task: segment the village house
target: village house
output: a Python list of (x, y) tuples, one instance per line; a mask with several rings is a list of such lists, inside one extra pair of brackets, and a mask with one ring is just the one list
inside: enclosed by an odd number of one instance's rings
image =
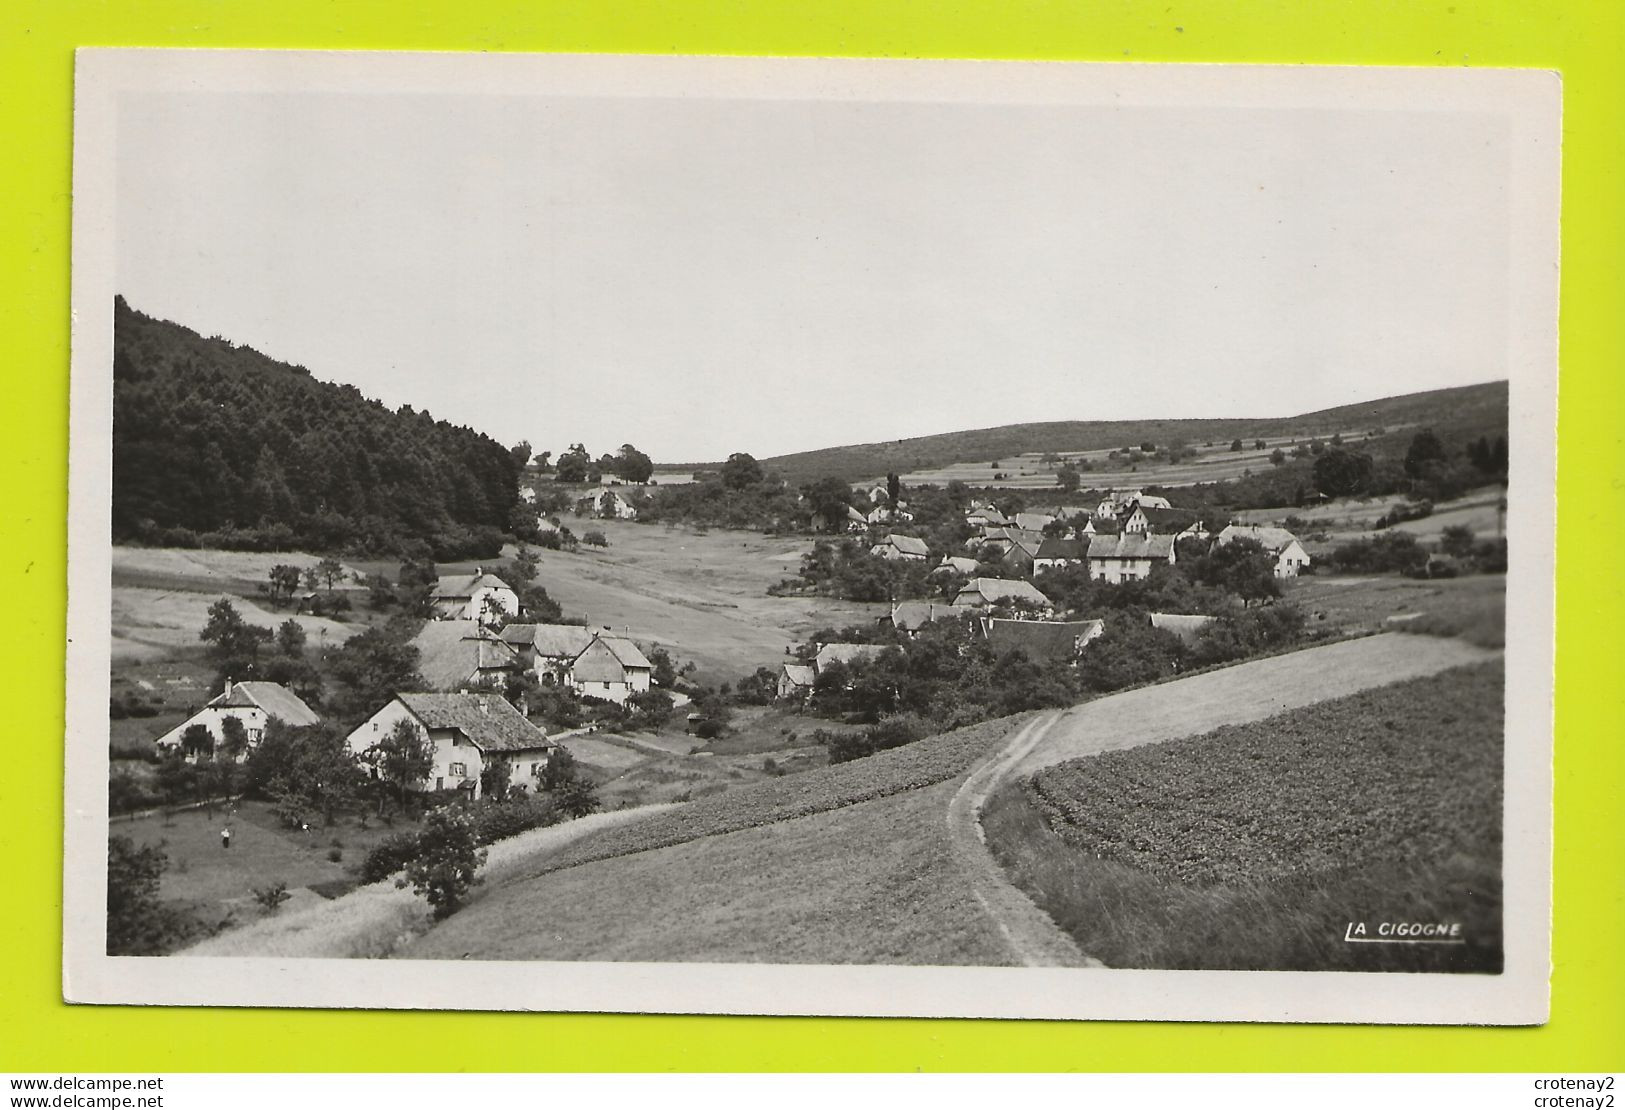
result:
[(881, 505), (887, 503), (890, 498), (888, 486), (884, 483), (878, 483), (866, 490), (866, 496), (872, 505)]
[[(293, 692), (278, 683), (253, 681), (234, 683), (228, 680), (222, 691), (195, 713), (154, 741), (160, 755), (181, 747), (183, 733), (197, 724), (207, 730), (212, 740), (212, 750), (219, 750), (224, 738), (224, 721), (234, 718), (242, 725), (247, 738), (247, 747), (235, 757), (240, 762), (259, 743), (270, 720), (275, 719), (288, 726), (301, 727), (318, 723), (320, 718)], [(187, 758), (194, 761), (197, 753), (189, 753)]]
[(779, 700), (803, 699), (811, 694), (816, 674), (814, 666), (808, 663), (796, 662), (785, 662), (781, 667), (777, 685), (776, 695)]
[(846, 510), (846, 531), (854, 534), (866, 532), (869, 526), (869, 522), (866, 516), (854, 507), (848, 506)]
[(631, 640), (598, 633), (571, 663), (565, 679), (569, 687), (577, 691), (582, 697), (623, 704), (634, 694), (650, 690), (652, 686), (652, 664)]
[(1116, 519), (1136, 504), (1147, 509), (1167, 509), (1172, 507), (1168, 499), (1157, 496), (1144, 494), (1140, 489), (1116, 490), (1108, 492), (1095, 510), (1096, 519)]
[(1055, 521), (1056, 517), (1052, 514), (1031, 512), (1023, 512), (1015, 514), (1012, 522), (1015, 528), (1024, 531), (1042, 532), (1047, 526)]
[(418, 650), (418, 671), (430, 691), (450, 692), (468, 686), (500, 687), (508, 676), (516, 674), (524, 668), (520, 656), (504, 639), (472, 620), (427, 621), (410, 643)]
[(978, 565), (977, 561), (973, 558), (964, 556), (950, 556), (945, 558), (928, 573), (928, 578), (934, 578), (954, 573), (966, 576), (974, 575)]
[(1296, 578), (1302, 569), (1310, 564), (1311, 559), (1297, 538), (1287, 529), (1276, 526), (1232, 524), (1221, 531), (1215, 539), (1215, 545), (1222, 545), (1239, 538), (1248, 538), (1256, 541), (1274, 560), (1273, 574), (1277, 578)]
[(1034, 662), (1052, 662), (1073, 663), (1078, 659), (1086, 645), (1104, 633), (1103, 620), (1067, 621), (1047, 621), (1019, 620), (985, 617), (978, 621), (981, 633), (995, 653), (999, 654), (1020, 649)]
[(966, 523), (973, 528), (983, 530), (990, 528), (1002, 528), (1008, 526), (1010, 521), (996, 506), (985, 502), (977, 502), (972, 504), (965, 517)]
[(916, 635), (927, 623), (957, 615), (947, 603), (929, 600), (902, 601), (894, 605), (886, 617), (881, 618), (881, 623), (889, 623), (900, 632), (910, 636)]
[(875, 508), (867, 515), (866, 520), (868, 524), (877, 525), (898, 522), (911, 522), (914, 518), (913, 514), (906, 511), (906, 503), (900, 502), (895, 509), (887, 505), (882, 505)]
[(626, 496), (617, 490), (606, 489), (582, 499), (577, 509), (584, 509), (593, 516), (603, 519), (612, 519), (632, 521), (637, 519), (638, 510)]
[(481, 773), (488, 764), (499, 761), (509, 765), (510, 784), (539, 790), (542, 774), (558, 746), (499, 695), (488, 693), (402, 693), (348, 735), (346, 745), (365, 764), (376, 764), (375, 750), (402, 720), (411, 722), (426, 735), (433, 749), (432, 765), (426, 777), (407, 788), (419, 791), (453, 789), (468, 791), (471, 798), (481, 797)]
[(430, 595), (430, 603), (436, 620), (474, 620), (488, 624), (497, 622), (502, 614), (516, 615), (520, 609), (516, 591), (503, 580), (477, 566), (473, 574), (440, 576)]
[(1048, 598), (1029, 582), (1022, 580), (998, 579), (979, 577), (968, 581), (957, 593), (952, 603), (954, 609), (964, 611), (1014, 605), (1025, 605), (1041, 611), (1049, 611), (1052, 607)]
[(1087, 557), (1088, 539), (1046, 538), (1036, 551), (1031, 569), (1034, 575), (1071, 566), (1084, 564)]
[(1178, 637), (1189, 646), (1195, 643), (1201, 631), (1215, 619), (1209, 615), (1170, 614), (1154, 612), (1149, 614), (1149, 620), (1152, 627), (1170, 632)]
[(1032, 572), (1034, 559), (1045, 538), (1043, 533), (1004, 527), (978, 540), (973, 540), (972, 544), (984, 560), (995, 557), (1019, 573), (1025, 574)]
[(916, 537), (895, 534), (889, 534), (880, 542), (870, 548), (870, 554), (889, 560), (910, 560), (924, 562), (929, 558), (929, 551), (925, 541)]
[(543, 685), (565, 685), (571, 663), (580, 655), (593, 640), (594, 634), (589, 628), (578, 625), (532, 624), (507, 624), (500, 636), (517, 653), (522, 667), (535, 675)]
[(1132, 504), (1119, 519), (1120, 529), (1123, 533), (1153, 533), (1174, 535), (1176, 540), (1188, 537), (1205, 538), (1206, 533), (1198, 514), (1190, 510), (1170, 508), (1147, 507), (1136, 502)]
[(1090, 578), (1114, 583), (1147, 578), (1155, 565), (1172, 565), (1176, 560), (1173, 536), (1142, 533), (1111, 535), (1096, 534), (1090, 538), (1087, 558)]

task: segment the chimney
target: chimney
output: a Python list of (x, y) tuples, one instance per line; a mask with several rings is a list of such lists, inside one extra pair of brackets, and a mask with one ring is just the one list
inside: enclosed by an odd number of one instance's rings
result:
[(230, 676), (225, 677), (223, 696), (229, 697), (230, 694), (234, 685), (233, 680)]

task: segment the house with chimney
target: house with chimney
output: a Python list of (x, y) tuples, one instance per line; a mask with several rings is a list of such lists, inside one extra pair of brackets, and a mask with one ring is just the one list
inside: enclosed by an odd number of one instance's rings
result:
[(951, 606), (960, 612), (1007, 607), (1027, 607), (1040, 612), (1052, 611), (1052, 604), (1046, 596), (1029, 582), (1018, 579), (998, 579), (979, 577), (970, 580), (957, 592)]
[(517, 674), (524, 669), (520, 656), (502, 637), (474, 620), (427, 621), (410, 643), (418, 650), (418, 671), (428, 689), (434, 691), (454, 691), (469, 686), (500, 688), (509, 676)]
[[(224, 722), (234, 718), (243, 728), (248, 741), (245, 749), (234, 757), (240, 762), (259, 744), (270, 721), (276, 719), (289, 726), (297, 727), (317, 724), (321, 718), (292, 691), (277, 683), (256, 681), (234, 682), (227, 680), (222, 691), (196, 712), (153, 741), (160, 755), (181, 748), (183, 735), (193, 726), (203, 726), (212, 740), (210, 751), (220, 751), (224, 738)], [(187, 753), (188, 761), (195, 761), (199, 753)]]
[(1114, 534), (1097, 534), (1090, 537), (1087, 557), (1089, 578), (1114, 583), (1148, 578), (1154, 566), (1175, 564), (1175, 536), (1146, 533), (1118, 533)]
[(797, 661), (783, 663), (777, 680), (776, 695), (779, 700), (802, 700), (811, 695), (816, 677), (816, 670), (812, 664)]
[(566, 684), (584, 698), (623, 704), (634, 694), (652, 689), (652, 663), (630, 639), (597, 632), (589, 642), (571, 662), (565, 676)]
[(400, 722), (408, 722), (426, 736), (433, 750), (432, 766), (424, 778), (407, 786), (414, 791), (459, 789), (475, 800), (481, 796), (481, 772), (493, 762), (507, 763), (512, 784), (539, 790), (542, 774), (558, 746), (502, 697), (492, 693), (402, 693), (353, 730), (345, 740), (348, 748), (375, 777), (380, 777), (378, 745), (388, 738)]
[(503, 580), (477, 566), (472, 574), (440, 576), (429, 597), (435, 620), (474, 620), (486, 624), (498, 623), (502, 615), (518, 615), (519, 603), (516, 591)]

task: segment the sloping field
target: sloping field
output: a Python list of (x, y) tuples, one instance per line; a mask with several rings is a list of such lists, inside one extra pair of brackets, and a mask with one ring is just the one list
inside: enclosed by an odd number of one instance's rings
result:
[(795, 574), (808, 541), (718, 530), (703, 533), (690, 529), (620, 522), (568, 519), (572, 531), (600, 530), (610, 540), (608, 549), (585, 547), (574, 553), (542, 551), (538, 581), (571, 615), (584, 615), (592, 625), (627, 629), (635, 641), (663, 645), (678, 659), (695, 662), (700, 681), (732, 681), (763, 666), (777, 668), (788, 646), (818, 629), (868, 622), (884, 611), (886, 606), (812, 597), (768, 597), (767, 587)]
[[(1088, 952), (1113, 967), (1276, 970), (1499, 971), (1501, 964), (1502, 667), (1492, 660), (1378, 688), (1209, 733), (1061, 763), (999, 792), (984, 818), (989, 842), (1012, 876)], [(1383, 923), (1425, 923), (1455, 930), (1428, 943), (1381, 943)], [(1365, 927), (1366, 943), (1347, 939), (1356, 922)]]
[(1454, 639), (1386, 633), (1258, 660), (1094, 700), (1070, 710), (1014, 771), (1021, 776), (1066, 760), (1197, 734), (1223, 725), (1258, 721), (1283, 711), (1350, 694), (1378, 685), (1433, 674), (1450, 667), (1494, 659), (1497, 653)]
[(199, 592), (188, 589), (156, 589), (115, 584), (111, 595), (112, 660), (142, 661), (163, 658), (181, 649), (196, 649), (199, 645), (198, 634), (208, 620), (207, 609), (222, 596), (230, 597), (242, 618), (251, 624), (272, 628), (291, 618), (303, 626), (312, 647), (341, 642), (365, 627), (360, 622), (344, 623), (308, 615), (296, 615), (290, 610), (269, 610), (247, 597), (224, 590)]
[[(193, 956), (344, 958), (385, 956), (429, 923), (430, 907), (409, 889), (397, 889), (392, 878), (356, 889), (336, 899), (295, 910), (287, 909), (215, 936), (178, 954)], [(532, 830), (490, 845), (487, 863), (481, 873), (488, 883), (500, 884), (518, 868), (536, 866), (538, 861), (581, 838), (609, 827), (645, 819), (667, 807), (652, 806), (591, 815), (561, 824)]]
[[(950, 809), (967, 775), (1025, 731), (1035, 714), (981, 724), (850, 763), (742, 787), (580, 841), (515, 871), (507, 883), (490, 885), (479, 900), (402, 951), (408, 957), (1007, 964), (1023, 959), (1005, 930), (997, 900), (980, 890), (949, 825)], [(1451, 639), (1386, 635), (1305, 650), (1097, 700), (1065, 712), (1018, 766), (1031, 769), (1083, 754), (1198, 733), (1232, 722), (1256, 721), (1284, 709), (1494, 656)]]

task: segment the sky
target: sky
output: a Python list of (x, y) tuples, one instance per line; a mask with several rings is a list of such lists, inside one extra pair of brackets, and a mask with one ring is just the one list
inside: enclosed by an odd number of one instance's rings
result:
[(631, 442), (662, 463), (716, 461), (737, 450), (760, 456), (1026, 421), (1288, 415), (1350, 402), (1508, 377), (1507, 136), (1497, 116), (1461, 112), (472, 95), (138, 92), (120, 100), (116, 170), (117, 289), (140, 311), (234, 340), (375, 397), (553, 452), (582, 441), (595, 456)]

